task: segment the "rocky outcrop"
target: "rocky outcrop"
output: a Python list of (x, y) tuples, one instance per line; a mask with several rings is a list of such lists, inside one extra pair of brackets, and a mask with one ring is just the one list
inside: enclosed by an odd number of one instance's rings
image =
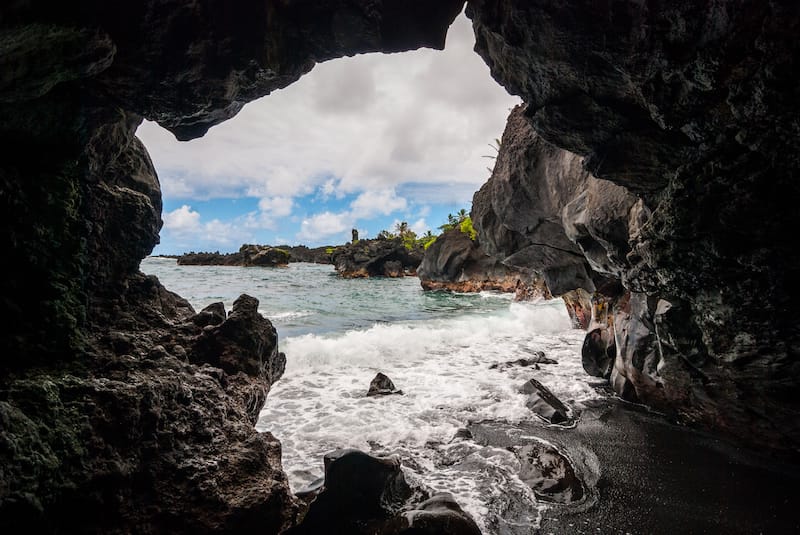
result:
[(186, 253), (177, 257), (177, 264), (182, 265), (218, 265), (252, 267), (276, 267), (288, 265), (291, 257), (289, 251), (279, 248), (249, 244), (243, 244), (238, 252), (225, 254), (215, 253)]
[[(683, 419), (762, 444), (796, 450), (800, 441), (800, 402), (790, 393), (798, 388), (800, 326), (786, 319), (798, 277), (798, 251), (786, 238), (785, 229), (797, 227), (800, 187), (795, 179), (799, 165), (798, 87), (792, 77), (800, 46), (792, 36), (800, 23), (800, 9), (796, 4), (735, 2), (722, 5), (692, 2), (600, 4), (474, 0), (466, 11), (473, 20), (479, 52), (490, 66), (493, 77), (528, 104), (515, 121), (527, 120), (542, 139), (578, 156), (555, 151), (546, 159), (561, 168), (566, 158), (583, 159), (583, 168), (639, 197), (620, 218), (604, 210), (627, 208), (630, 202), (601, 183), (577, 188), (560, 215), (565, 233), (594, 272), (619, 277), (625, 290), (609, 295), (618, 351), (612, 379), (615, 389)], [(520, 239), (521, 227), (507, 214), (527, 207), (511, 205), (472, 216), (476, 228), (498, 229), (478, 234), (481, 240), (494, 240), (501, 255), (512, 258), (528, 244)], [(542, 152), (525, 153), (538, 142), (532, 140), (513, 150), (521, 168)], [(562, 278), (591, 292), (591, 286), (564, 266)], [(531, 187), (519, 184), (512, 188), (524, 197)], [(542, 262), (535, 254), (525, 254), (524, 263)], [(497, 164), (503, 167), (503, 146)]]
[(253, 427), (271, 384), (281, 376), (286, 357), (277, 351), (277, 336), (269, 321), (256, 313), (257, 299), (241, 296), (228, 316), (215, 305), (195, 316), (187, 301), (163, 289), (154, 277), (131, 278), (125, 300), (142, 308), (128, 308), (105, 332), (94, 335), (84, 367), (63, 369), (60, 373), (42, 370), (5, 379), (0, 415), (2, 421), (0, 526), (6, 533), (34, 532), (207, 532), (265, 529), (275, 533), (293, 521), (296, 507), (280, 462), (280, 443), (268, 433), (258, 434)]
[(408, 250), (401, 238), (363, 240), (336, 247), (330, 257), (338, 274), (345, 278), (388, 277), (392, 278), (415, 275), (422, 258), (421, 248), (417, 247)]
[(158, 243), (162, 194), (151, 161), (134, 134), (143, 117), (157, 121), (182, 140), (202, 136), (208, 128), (236, 114), (245, 103), (291, 83), (320, 61), (367, 51), (399, 51), (425, 46), (442, 47), (448, 25), (462, 7), (463, 2), (329, 1), (312, 3), (246, 2), (231, 10), (227, 2), (150, 1), (109, 5), (91, 1), (72, 7), (29, 2), (6, 4), (0, 10), (0, 139), (5, 152), (0, 167), (1, 238), (7, 268), (0, 284), (0, 322), (8, 328), (0, 347), (0, 532), (160, 533), (278, 532), (292, 523), (297, 508), (280, 465), (280, 445), (271, 435), (254, 432), (254, 417), (283, 364), (270, 326), (259, 319), (252, 301), (244, 298), (229, 317), (216, 308), (194, 318), (190, 305), (138, 271), (139, 263)]
[(450, 495), (441, 493), (428, 498), (427, 492), (409, 485), (402, 471), (399, 460), (394, 457), (384, 458), (372, 456), (358, 450), (349, 449), (332, 451), (324, 457), (325, 474), (323, 486), (310, 506), (301, 523), (288, 531), (287, 535), (315, 535), (323, 533), (334, 535), (477, 535), (481, 533), (474, 520), (460, 508)]
[(524, 271), (503, 265), (497, 258), (487, 255), (480, 242), (472, 239), (458, 228), (454, 228), (443, 233), (426, 249), (417, 274), (424, 290), (446, 290), (460, 292), (496, 291), (503, 292), (518, 292), (527, 299), (548, 297), (546, 290), (538, 279), (528, 271)]

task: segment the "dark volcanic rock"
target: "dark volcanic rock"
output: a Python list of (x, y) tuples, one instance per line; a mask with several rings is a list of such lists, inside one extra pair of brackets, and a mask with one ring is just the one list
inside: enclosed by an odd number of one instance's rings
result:
[(456, 228), (443, 233), (425, 252), (417, 273), (424, 290), (438, 290), (442, 289), (461, 292), (499, 291), (506, 292), (514, 292), (523, 288), (528, 290), (535, 288), (539, 290), (539, 297), (545, 297), (545, 292), (535, 277), (528, 272), (508, 267), (495, 258), (488, 255), (484, 252), (479, 242), (470, 239), (469, 235)]
[(399, 394), (403, 394), (402, 390), (398, 390), (390, 378), (384, 374), (379, 372), (370, 383), (367, 395), (368, 397), (382, 395)]
[(584, 340), (581, 352), (583, 369), (590, 375), (605, 378), (609, 378), (613, 367), (616, 356), (616, 346), (613, 337), (613, 329), (603, 328), (598, 327), (587, 333), (586, 337)]
[(450, 494), (446, 493), (438, 493), (396, 519), (395, 524), (388, 533), (396, 533), (400, 535), (481, 535), (480, 530), (473, 519), (463, 511)]
[(249, 244), (243, 244), (238, 252), (225, 254), (204, 252), (198, 253), (187, 253), (177, 257), (177, 264), (182, 265), (219, 265), (253, 267), (274, 267), (287, 265), (290, 260), (290, 253), (286, 250), (279, 248)]
[[(603, 3), (497, 0), (472, 0), (467, 9), (476, 33), (476, 49), (488, 63), (495, 79), (528, 104), (524, 114), (544, 140), (583, 157), (584, 168), (640, 196), (625, 218), (607, 217), (606, 208), (624, 208), (630, 202), (599, 188), (580, 187), (561, 213), (565, 229), (594, 269), (618, 274), (630, 295), (620, 299), (615, 329), (619, 354), (613, 376), (615, 389), (683, 418), (757, 442), (796, 450), (800, 441), (800, 400), (795, 395), (800, 375), (800, 325), (788, 319), (800, 275), (800, 254), (785, 230), (799, 226), (800, 126), (797, 109), (800, 93), (795, 74), (800, 44), (794, 36), (800, 26), (800, 5), (791, 2), (753, 3), (741, 0), (723, 4), (682, 1), (658, 4), (629, 1)], [(528, 205), (530, 186), (511, 184), (521, 203), (472, 215), (481, 240), (493, 238), (501, 255), (518, 256), (523, 267), (542, 261), (540, 256), (523, 253), (514, 214), (542, 210)], [(538, 157), (520, 148), (511, 165), (523, 168)], [(671, 305), (671, 312), (657, 314), (659, 299)], [(506, 219), (512, 232), (500, 232)], [(503, 147), (496, 163), (504, 164)]]
[(569, 458), (553, 446), (543, 441), (534, 440), (522, 445), (514, 447), (513, 451), (521, 461), (520, 478), (533, 489), (537, 497), (545, 501), (568, 504), (582, 499), (584, 495), (583, 486)]
[(571, 412), (550, 390), (535, 379), (530, 379), (520, 388), (520, 392), (529, 396), (526, 402), (526, 406), (546, 421), (553, 424), (563, 424), (569, 422)]
[(325, 476), (323, 489), (311, 503), (301, 523), (288, 531), (288, 535), (322, 534), (345, 535), (479, 535), (480, 531), (472, 518), (461, 509), (451, 495), (442, 492), (427, 499), (427, 494), (409, 486), (404, 477), (398, 458), (380, 458), (369, 455), (358, 450), (349, 449), (336, 451), (325, 455)]
[(389, 521), (394, 514), (401, 510), (405, 503), (414, 493), (405, 480), (398, 458), (377, 458), (358, 450), (348, 449), (335, 451), (324, 456), (325, 474), (324, 488), (311, 504), (301, 523), (287, 533), (294, 535), (329, 533), (333, 535), (381, 533), (380, 527)]
[(289, 255), (289, 262), (301, 262), (323, 264), (332, 264), (331, 255), (335, 248), (331, 246), (327, 246), (312, 248), (302, 245), (297, 246), (281, 245), (276, 248), (288, 251)]
[(414, 275), (422, 257), (421, 248), (407, 249), (400, 238), (390, 239), (358, 240), (358, 242), (336, 247), (331, 258), (337, 272), (341, 276), (346, 278), (383, 277), (401, 277), (407, 275)]
[(559, 364), (556, 360), (546, 357), (542, 351), (535, 351), (533, 357), (529, 358), (523, 358), (512, 361), (508, 361), (500, 363), (491, 364), (490, 369), (502, 369), (515, 366), (524, 367), (533, 366), (539, 364)]

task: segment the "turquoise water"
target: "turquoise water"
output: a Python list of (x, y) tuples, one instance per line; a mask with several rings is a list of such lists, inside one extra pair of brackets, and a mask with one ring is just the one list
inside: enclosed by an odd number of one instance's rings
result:
[[(270, 432), (282, 441), (284, 468), (295, 491), (322, 475), (322, 456), (333, 449), (353, 447), (379, 455), (398, 455), (407, 479), (432, 490), (450, 492), (487, 533), (496, 533), (512, 503), (529, 502), (530, 517), (525, 521), (533, 533), (538, 525), (540, 506), (532, 492), (518, 477), (519, 461), (508, 451), (452, 438), (468, 421), (497, 420), (512, 423), (534, 420), (518, 387), (534, 376), (569, 406), (576, 407), (599, 396), (582, 370), (579, 351), (585, 332), (573, 329), (561, 300), (515, 304), (508, 295), (422, 292), (417, 278), (349, 280), (338, 278), (330, 265), (292, 264), (286, 268), (259, 268), (178, 266), (173, 259), (151, 258), (142, 261), (142, 271), (157, 275), (167, 288), (187, 298), (197, 310), (219, 300), (229, 307), (242, 292), (258, 297), (261, 311), (278, 329), (280, 349), (287, 355), (286, 373), (271, 389), (256, 428)], [(386, 373), (405, 394), (401, 396), (365, 397), (369, 382), (377, 372)], [(489, 369), (490, 364), (530, 357), (533, 351), (542, 351), (559, 364), (530, 368)]]
[(423, 292), (416, 277), (359, 279), (345, 279), (338, 277), (332, 266), (300, 263), (283, 268), (249, 268), (230, 266), (179, 266), (173, 258), (146, 258), (141, 265), (143, 272), (158, 276), (167, 287), (188, 300), (197, 311), (214, 302), (222, 301), (230, 311), (234, 300), (244, 292), (259, 299), (261, 313), (272, 321), (282, 338), (312, 333), (320, 334), (367, 328), (376, 324), (403, 321), (422, 321), (459, 315), (485, 314), (508, 308), (510, 296), (498, 294), (454, 294), (446, 292)]

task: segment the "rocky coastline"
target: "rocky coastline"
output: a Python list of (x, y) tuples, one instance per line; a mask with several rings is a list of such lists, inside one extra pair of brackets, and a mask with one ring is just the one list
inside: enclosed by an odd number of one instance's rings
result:
[(214, 265), (250, 267), (254, 266), (263, 267), (275, 267), (284, 266), (294, 262), (306, 262), (324, 264), (330, 264), (332, 247), (328, 246), (315, 248), (309, 248), (305, 246), (276, 246), (245, 244), (240, 247), (239, 251), (233, 253), (205, 252), (192, 252), (179, 255), (168, 256), (176, 259), (179, 265)]

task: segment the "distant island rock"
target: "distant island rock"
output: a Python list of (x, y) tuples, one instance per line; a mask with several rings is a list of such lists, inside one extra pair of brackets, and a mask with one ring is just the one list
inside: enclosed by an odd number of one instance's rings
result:
[(285, 266), (293, 262), (305, 262), (325, 264), (330, 264), (333, 248), (329, 246), (325, 247), (311, 248), (303, 245), (297, 246), (276, 246), (245, 244), (236, 253), (203, 252), (197, 253), (193, 252), (175, 256), (179, 265), (207, 265), (277, 267)]
[(479, 241), (472, 239), (458, 228), (454, 228), (443, 233), (427, 249), (417, 272), (424, 290), (446, 290), (460, 292), (474, 292), (487, 291), (514, 292), (522, 299), (526, 300), (538, 297), (550, 297), (545, 287), (535, 274), (505, 266), (497, 259), (489, 256), (483, 249)]
[(414, 276), (423, 256), (423, 249), (419, 246), (414, 246), (409, 249), (401, 238), (379, 238), (370, 240), (364, 239), (344, 245), (335, 248), (331, 256), (335, 269), (340, 276), (347, 278), (385, 277), (393, 277)]

